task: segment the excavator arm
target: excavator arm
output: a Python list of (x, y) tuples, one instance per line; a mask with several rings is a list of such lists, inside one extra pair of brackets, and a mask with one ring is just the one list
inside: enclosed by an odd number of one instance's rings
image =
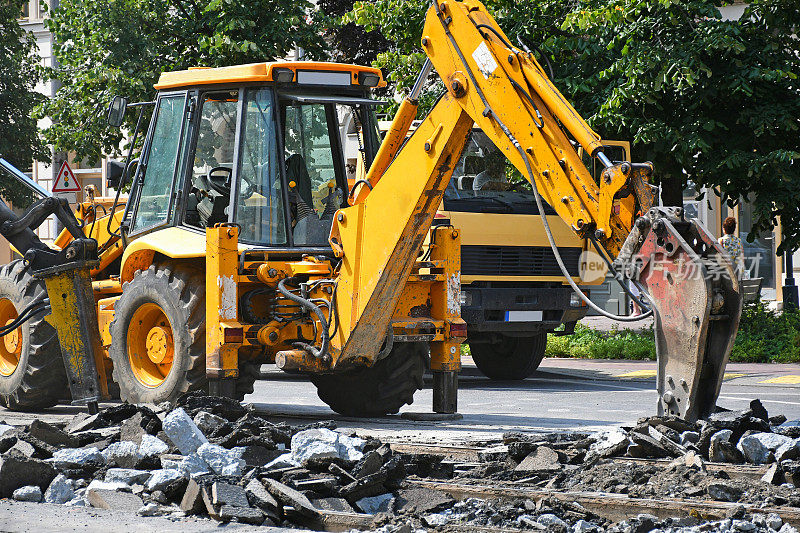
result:
[[(543, 200), (550, 204), (578, 235), (590, 239), (624, 284), (631, 280), (642, 288), (654, 316), (658, 359), (659, 412), (694, 420), (713, 411), (742, 310), (737, 278), (729, 259), (697, 219), (686, 220), (682, 209), (654, 207), (654, 190), (647, 182), (654, 169), (651, 164), (611, 163), (602, 152), (602, 141), (551, 82), (531, 53), (515, 48), (479, 0), (447, 1), (433, 4), (427, 14), (421, 43), (429, 59), (416, 88), (402, 106), (366, 178), (367, 183), (355, 191), (353, 206), (340, 210), (331, 232), (331, 244), (342, 260), (338, 283), (354, 298), (336, 302), (342, 327), (337, 338), (331, 340), (333, 357), (341, 361), (378, 354), (403, 286), (396, 281), (407, 278), (473, 123), (478, 125), (532, 185), (541, 214)], [(402, 144), (414, 113), (419, 86), (432, 64), (448, 90), (412, 136)], [(584, 166), (571, 140), (606, 166), (598, 184)], [(565, 270), (545, 217), (541, 216), (553, 250), (568, 282), (582, 295)]]

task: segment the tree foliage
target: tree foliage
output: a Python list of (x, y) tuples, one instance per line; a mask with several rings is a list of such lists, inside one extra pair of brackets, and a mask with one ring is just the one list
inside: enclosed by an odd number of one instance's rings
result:
[[(0, 156), (22, 169), (29, 168), (32, 160), (45, 158), (47, 153), (43, 144), (39, 139), (36, 121), (32, 116), (32, 109), (44, 96), (35, 92), (34, 88), (40, 78), (40, 74), (35, 52), (36, 45), (33, 37), (21, 28), (18, 20), (20, 16), (23, 2), (19, 0), (0, 3)], [(4, 171), (0, 171), (0, 194), (6, 199), (18, 204), (29, 198), (28, 192), (4, 175)]]
[[(797, 78), (800, 73), (799, 43), (800, 13), (794, 0), (752, 0), (739, 20), (722, 20), (719, 0), (490, 0), (486, 5), (512, 40), (521, 35), (553, 63), (554, 82), (602, 137), (632, 140), (634, 159), (653, 161), (666, 204), (679, 205), (686, 180), (717, 189), (730, 206), (744, 198), (754, 206), (754, 228), (742, 228), (752, 234), (772, 228), (780, 215), (785, 238), (779, 250), (800, 246), (800, 89)], [(402, 91), (413, 79), (412, 71), (422, 62), (419, 40), (428, 3), (421, 0), (378, 0), (374, 2), (357, 2), (348, 17), (370, 30), (379, 28), (394, 46), (378, 56), (375, 64), (395, 73), (389, 77)]]
[[(58, 149), (76, 152), (79, 158), (118, 153), (121, 138), (121, 131), (106, 127), (103, 117), (108, 100), (115, 94), (125, 95), (133, 101), (148, 101), (154, 96), (153, 86), (162, 71), (177, 70), (197, 66), (213, 67), (272, 60), (286, 56), (294, 47), (302, 47), (309, 55), (322, 55), (324, 48), (319, 29), (310, 16), (314, 5), (308, 0), (257, 0), (250, 2), (235, 2), (227, 0), (62, 0), (47, 24), (54, 37), (54, 54), (60, 65), (50, 74), (62, 84), (54, 98), (41, 107), (40, 114), (52, 117), (54, 124), (45, 131), (46, 139)], [(131, 127), (134, 113), (129, 113), (127, 127)]]

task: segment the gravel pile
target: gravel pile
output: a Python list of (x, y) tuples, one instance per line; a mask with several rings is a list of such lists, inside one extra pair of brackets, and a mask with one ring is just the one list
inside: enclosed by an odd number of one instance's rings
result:
[[(444, 493), (411, 483), (410, 479), (447, 480), (470, 483), (504, 480), (557, 490), (615, 492), (640, 497), (685, 497), (800, 507), (800, 493), (792, 467), (800, 458), (791, 451), (800, 441), (800, 426), (769, 418), (756, 402), (746, 413), (724, 412), (696, 425), (673, 418), (655, 417), (643, 420), (635, 427), (604, 434), (506, 434), (504, 443), (482, 449), (477, 463), (458, 463), (433, 454), (399, 454), (380, 441), (337, 432), (331, 421), (296, 427), (263, 419), (234, 400), (191, 393), (180, 398), (174, 405), (117, 405), (92, 416), (78, 415), (70, 423), (59, 425), (36, 421), (24, 428), (0, 424), (0, 496), (16, 500), (129, 511), (143, 516), (208, 517), (218, 521), (264, 525), (318, 527), (327, 511), (373, 515), (372, 524), (384, 533), (404, 533), (419, 529), (461, 527), (506, 528), (560, 532), (618, 531), (622, 532), (727, 530), (795, 533), (795, 529), (770, 515), (746, 515), (743, 508), (726, 521), (710, 523), (690, 518), (664, 521), (644, 515), (615, 525), (571, 501), (517, 499), (489, 501), (473, 498), (457, 501)], [(727, 479), (724, 472), (708, 468), (705, 461), (723, 448), (731, 460), (772, 464), (763, 482)], [(674, 458), (668, 465), (620, 464), (613, 456)]]

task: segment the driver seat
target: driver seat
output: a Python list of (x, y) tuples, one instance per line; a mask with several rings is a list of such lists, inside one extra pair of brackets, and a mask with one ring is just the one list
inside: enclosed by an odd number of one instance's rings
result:
[[(207, 173), (194, 177), (187, 207), (187, 219), (192, 211), (196, 211), (198, 225), (202, 227), (212, 227), (216, 224), (226, 222), (228, 218), (227, 209), (230, 199), (230, 188), (229, 179), (224, 183), (220, 183), (220, 179), (211, 175), (213, 171), (218, 169), (213, 169)], [(228, 178), (232, 175), (228, 172)]]

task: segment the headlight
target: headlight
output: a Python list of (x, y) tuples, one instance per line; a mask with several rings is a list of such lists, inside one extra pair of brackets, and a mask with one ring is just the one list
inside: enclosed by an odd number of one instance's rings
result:
[(473, 301), (472, 294), (470, 291), (466, 291), (462, 290), (460, 293), (460, 302), (462, 306), (471, 306)]

